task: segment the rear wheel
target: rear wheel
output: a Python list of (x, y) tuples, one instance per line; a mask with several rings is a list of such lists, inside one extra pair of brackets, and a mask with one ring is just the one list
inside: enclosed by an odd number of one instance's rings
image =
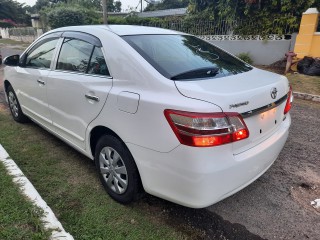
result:
[(15, 121), (22, 123), (28, 122), (29, 119), (23, 113), (21, 109), (21, 107), (16, 95), (12, 87), (13, 86), (9, 86), (7, 90), (7, 94), (8, 100), (9, 105), (12, 116)]
[(133, 158), (131, 154), (126, 147), (120, 140), (113, 136), (107, 135), (102, 137), (101, 137), (97, 144), (95, 154), (95, 162), (98, 173), (101, 181), (104, 187), (110, 196), (117, 201), (121, 203), (130, 203), (138, 198), (141, 187), (140, 179), (138, 171)]

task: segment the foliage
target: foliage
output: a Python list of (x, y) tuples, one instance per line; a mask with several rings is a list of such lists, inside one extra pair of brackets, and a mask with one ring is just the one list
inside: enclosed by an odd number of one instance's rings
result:
[(249, 53), (241, 53), (237, 55), (238, 58), (245, 62), (249, 64), (253, 64), (253, 61), (250, 56)]
[(38, 12), (42, 9), (50, 6), (50, 4), (51, 4), (49, 0), (37, 0), (34, 6), (33, 5), (33, 9), (37, 12)]
[[(240, 27), (236, 30), (238, 34), (267, 34), (272, 33), (283, 34), (285, 27), (292, 29), (292, 31), (297, 31), (298, 29), (302, 13), (311, 7), (316, 7), (320, 9), (320, 0), (293, 0), (295, 1), (287, 0), (244, 0), (240, 1), (236, 0), (191, 0), (188, 9), (191, 15), (199, 15), (210, 20), (223, 18), (224, 19), (234, 19), (241, 20), (242, 23)], [(254, 21), (254, 25), (246, 24)]]
[(53, 28), (76, 25), (83, 25), (84, 23), (84, 14), (79, 9), (67, 8), (56, 8), (54, 9), (48, 13), (48, 21), (49, 25)]
[(24, 4), (19, 3), (13, 0), (0, 0), (0, 20), (3, 19), (10, 19), (16, 23), (19, 24), (29, 25), (31, 24), (30, 17), (26, 13)]
[(245, 20), (212, 20), (211, 21), (209, 17), (205, 17), (201, 15), (188, 15), (184, 17), (180, 17), (174, 16), (163, 18), (140, 18), (134, 15), (129, 17), (124, 18), (118, 17), (109, 17), (109, 24), (123, 24), (140, 25), (158, 27), (165, 28), (188, 33), (196, 35), (228, 35), (233, 30), (233, 34), (240, 35), (260, 35), (264, 37), (270, 34), (282, 34), (285, 30), (288, 34), (288, 30), (284, 29), (287, 27), (287, 21), (286, 16), (283, 16), (284, 20), (282, 18), (270, 20), (270, 24), (263, 25), (263, 22), (255, 21), (246, 22)]
[(0, 21), (0, 27), (3, 28), (8, 28), (15, 27), (16, 25), (16, 23), (10, 19), (3, 19), (1, 20)]
[(57, 6), (45, 9), (40, 13), (42, 17), (41, 19), (53, 28), (63, 27), (66, 26), (82, 25), (101, 24), (101, 16), (92, 9), (85, 8), (81, 6), (77, 5), (73, 5), (71, 6), (60, 2)]
[(187, 7), (189, 3), (189, 0), (163, 0), (163, 1), (157, 4), (153, 4), (149, 3), (145, 9), (144, 11), (150, 11), (161, 10), (168, 9), (183, 8)]
[[(64, 6), (67, 8), (74, 8), (74, 7), (78, 9), (80, 5), (83, 9), (88, 10), (102, 11), (102, 7), (101, 0), (37, 0), (35, 4), (32, 8), (34, 8), (29, 12), (36, 12), (41, 13), (39, 12), (48, 11), (44, 9), (51, 8), (61, 8), (59, 7)], [(120, 1), (108, 0), (107, 3), (107, 10), (110, 12), (121, 12), (121, 3)]]

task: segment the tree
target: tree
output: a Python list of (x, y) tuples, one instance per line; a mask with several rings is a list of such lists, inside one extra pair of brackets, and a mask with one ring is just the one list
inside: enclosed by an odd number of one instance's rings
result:
[(163, 1), (157, 4), (152, 4), (150, 2), (147, 6), (144, 11), (153, 11), (158, 10), (171, 9), (180, 8), (184, 8), (188, 7), (189, 3), (189, 0), (163, 0)]
[(36, 12), (40, 12), (40, 10), (49, 6), (50, 6), (50, 1), (48, 0), (37, 0), (34, 6), (33, 7)]
[(270, 16), (276, 14), (290, 14), (294, 16), (301, 17), (302, 13), (311, 7), (315, 7), (320, 8), (320, 0), (254, 0), (223, 0), (225, 1), (217, 0), (190, 0), (189, 9), (190, 14), (205, 13), (210, 13), (213, 17), (217, 16), (222, 17), (233, 17), (246, 18), (246, 17), (262, 13), (266, 14)]
[(57, 8), (48, 13), (48, 22), (52, 28), (57, 28), (67, 26), (80, 25), (84, 25), (85, 23), (84, 19), (84, 15), (81, 10), (69, 8)]
[(41, 18), (53, 28), (64, 27), (64, 26), (85, 25), (97, 24), (101, 23), (101, 15), (99, 14), (93, 9), (83, 8), (85, 7), (75, 4), (71, 5), (63, 3), (64, 4), (55, 5), (48, 8), (44, 9), (40, 12)]
[(108, 12), (121, 12), (121, 6), (122, 6), (120, 1), (113, 2), (115, 1), (113, 0), (108, 0), (107, 3), (107, 8)]
[(0, 19), (9, 19), (15, 22), (15, 23), (29, 25), (31, 24), (30, 18), (31, 17), (26, 14), (26, 10), (24, 4), (22, 4), (12, 0), (0, 0)]
[(115, 7), (114, 12), (121, 12), (121, 8), (122, 4), (120, 1), (116, 1), (114, 4)]

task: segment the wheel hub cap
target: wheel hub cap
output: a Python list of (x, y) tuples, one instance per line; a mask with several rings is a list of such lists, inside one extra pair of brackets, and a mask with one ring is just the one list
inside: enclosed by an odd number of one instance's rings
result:
[(19, 115), (18, 110), (19, 110), (18, 107), (18, 103), (16, 98), (14, 94), (12, 93), (14, 92), (9, 92), (8, 97), (9, 104), (12, 114), (16, 117), (18, 117), (18, 113)]
[(106, 147), (101, 150), (99, 157), (100, 171), (107, 186), (113, 191), (118, 194), (122, 194), (126, 191), (128, 184), (128, 176), (126, 167), (121, 157), (118, 153), (117, 151), (110, 147)]

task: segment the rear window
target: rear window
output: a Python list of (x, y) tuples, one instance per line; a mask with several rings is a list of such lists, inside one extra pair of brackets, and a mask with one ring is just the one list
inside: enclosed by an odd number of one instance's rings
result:
[(251, 65), (246, 64), (220, 49), (194, 36), (182, 35), (135, 35), (131, 36), (125, 36), (122, 38), (126, 41), (160, 73), (167, 78), (174, 80), (191, 80), (209, 78), (207, 79), (222, 77), (246, 72), (252, 69)]

